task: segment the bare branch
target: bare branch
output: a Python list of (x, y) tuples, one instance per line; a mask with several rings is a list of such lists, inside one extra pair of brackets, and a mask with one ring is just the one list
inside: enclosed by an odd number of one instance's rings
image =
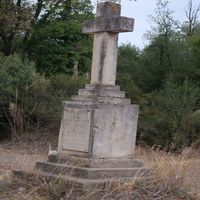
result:
[(19, 7), (21, 7), (21, 0), (18, 0), (16, 5)]
[(196, 7), (198, 8), (194, 8), (193, 6), (193, 2), (194, 1), (190, 0), (188, 4), (188, 9), (189, 10), (185, 11), (187, 19), (188, 19), (188, 23), (187, 32), (186, 34), (189, 36), (192, 36), (194, 33), (195, 28), (198, 22), (198, 14), (200, 10), (200, 4)]
[(44, 0), (37, 0), (37, 5), (34, 17), (34, 20), (37, 20), (42, 10), (42, 8)]
[(49, 7), (51, 8), (47, 11), (47, 12), (43, 17), (42, 21), (46, 21), (51, 14), (52, 13), (52, 9), (56, 9), (60, 4), (62, 1), (63, 0), (54, 0), (56, 1), (52, 1)]

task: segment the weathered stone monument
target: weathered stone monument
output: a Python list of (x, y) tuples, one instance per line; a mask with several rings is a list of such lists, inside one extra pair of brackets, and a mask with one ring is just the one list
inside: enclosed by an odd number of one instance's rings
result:
[(71, 101), (64, 102), (64, 108), (59, 136), (58, 151), (50, 155), (47, 162), (40, 162), (36, 164), (36, 168), (56, 174), (60, 173), (64, 176), (67, 174), (68, 179), (85, 184), (105, 182), (111, 178), (125, 178), (134, 176), (137, 173), (143, 173), (146, 169), (142, 167), (142, 163), (138, 160), (134, 159), (133, 155), (135, 146), (138, 116), (138, 105), (130, 105), (130, 100), (125, 98), (125, 92), (120, 91), (120, 87), (115, 85), (117, 60), (118, 36), (119, 32), (125, 32), (132, 31), (134, 20), (130, 18), (120, 16), (121, 6), (118, 4), (107, 2), (103, 3), (98, 3), (97, 7), (96, 20), (85, 21), (83, 27), (83, 33), (94, 34), (93, 55), (91, 77), (91, 83), (86, 85), (85, 89), (80, 89), (78, 95), (73, 97)]

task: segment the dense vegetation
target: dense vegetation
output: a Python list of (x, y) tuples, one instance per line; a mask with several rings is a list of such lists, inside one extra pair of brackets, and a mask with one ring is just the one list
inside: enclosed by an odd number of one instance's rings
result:
[[(71, 95), (76, 94), (77, 90), (87, 82), (90, 70), (92, 51), (92, 37), (81, 33), (82, 20), (93, 18), (91, 0), (80, 0), (50, 1), (38, 0), (35, 4), (25, 0), (0, 0), (0, 139), (8, 135), (17, 138), (35, 127), (39, 128), (49, 123), (58, 125), (60, 121), (62, 105), (60, 101), (69, 99)], [(176, 150), (185, 145), (200, 144), (200, 22), (198, 18), (200, 7), (193, 7), (192, 0), (188, 2), (187, 21), (180, 22), (173, 18), (168, 6), (168, 2), (164, 0), (158, 0), (155, 15), (150, 17), (153, 29), (145, 34), (150, 43), (142, 50), (130, 44), (121, 45), (119, 49), (117, 82), (133, 102), (140, 105), (140, 114), (138, 132), (138, 141), (143, 141), (150, 145), (158, 145), (164, 148)], [(78, 66), (78, 73), (73, 69)]]

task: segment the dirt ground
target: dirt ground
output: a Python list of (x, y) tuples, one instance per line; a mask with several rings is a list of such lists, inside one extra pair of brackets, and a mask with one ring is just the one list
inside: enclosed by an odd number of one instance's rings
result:
[[(35, 134), (31, 139), (29, 135), (29, 139), (24, 138), (23, 141), (13, 143), (9, 141), (0, 142), (0, 188), (1, 186), (1, 182), (3, 179), (5, 180), (6, 175), (11, 173), (11, 170), (17, 169), (26, 170), (33, 170), (34, 166), (37, 161), (43, 161), (47, 159), (48, 150), (54, 148), (57, 143), (57, 135), (53, 135), (51, 138), (47, 137), (48, 133), (43, 135), (43, 137), (39, 137)], [(200, 193), (200, 153), (190, 149), (188, 159), (189, 164), (185, 173), (184, 187), (188, 190), (194, 193)], [(136, 156), (140, 159), (144, 160), (148, 165), (151, 161), (152, 153), (148, 153), (138, 148), (136, 152)], [(10, 200), (13, 198), (0, 197), (0, 200)], [(23, 188), (21, 189), (19, 188), (17, 192), (21, 195)], [(30, 198), (28, 199), (38, 199), (36, 198)], [(27, 199), (22, 197), (21, 197), (23, 199)]]
[(20, 169), (25, 170), (30, 170), (34, 168), (35, 162), (40, 161), (47, 159), (47, 155), (49, 150), (51, 149), (55, 149), (57, 145), (58, 135), (58, 129), (56, 128), (45, 128), (40, 130), (36, 130), (30, 133), (25, 135), (19, 139), (14, 141), (9, 140), (5, 140), (0, 142), (0, 172), (6, 170)]

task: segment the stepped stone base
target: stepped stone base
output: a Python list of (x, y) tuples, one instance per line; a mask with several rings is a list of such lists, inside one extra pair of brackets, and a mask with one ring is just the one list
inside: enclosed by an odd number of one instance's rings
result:
[[(146, 178), (149, 176), (150, 170), (144, 167), (141, 161), (136, 159), (90, 159), (74, 157), (66, 157), (57, 162), (49, 162), (51, 161), (43, 162), (36, 162), (35, 169), (40, 171), (44, 175), (50, 177), (58, 177), (63, 178), (66, 182), (70, 182), (83, 188), (88, 189), (92, 189), (95, 187), (99, 187), (109, 183), (114, 183), (119, 182), (121, 183), (130, 181), (136, 176)], [(53, 159), (50, 155), (49, 160)]]
[[(96, 192), (96, 190), (101, 191), (99, 190), (104, 190), (107, 186), (109, 187), (121, 184), (127, 183), (132, 181), (134, 177), (121, 177), (119, 178), (115, 177), (111, 178), (107, 178), (91, 179), (78, 177), (67, 175), (59, 175), (54, 173), (43, 171), (42, 172), (40, 168), (39, 170), (30, 171), (14, 170), (13, 173), (16, 176), (23, 179), (24, 178), (28, 178), (28, 180), (33, 180), (30, 177), (34, 176), (37, 180), (40, 177), (48, 183), (50, 181), (56, 182), (60, 182), (60, 180), (65, 183), (65, 187), (69, 187), (75, 189), (76, 191), (79, 190), (83, 191)], [(150, 174), (150, 170), (148, 169), (144, 169), (147, 171), (142, 171), (144, 172), (137, 174), (140, 179), (140, 181), (152, 178), (148, 175)]]
[(107, 104), (105, 103), (114, 104), (120, 104), (124, 105), (130, 104), (130, 99), (126, 99), (125, 97), (125, 93), (124, 91), (120, 91), (120, 87), (118, 86), (100, 85), (98, 85), (86, 84), (85, 89), (80, 89), (79, 92), (77, 96), (72, 96), (72, 101), (79, 102), (79, 103), (90, 102), (95, 102), (95, 105), (98, 105), (98, 103)]
[(57, 163), (42, 162), (38, 162), (37, 164), (36, 162), (36, 169), (39, 169), (45, 172), (48, 172), (54, 174), (68, 176), (72, 177), (88, 179), (92, 179), (117, 178), (133, 177), (136, 175), (140, 174), (140, 175), (145, 173), (149, 170), (145, 168), (98, 168), (93, 168), (81, 167), (63, 164)]

